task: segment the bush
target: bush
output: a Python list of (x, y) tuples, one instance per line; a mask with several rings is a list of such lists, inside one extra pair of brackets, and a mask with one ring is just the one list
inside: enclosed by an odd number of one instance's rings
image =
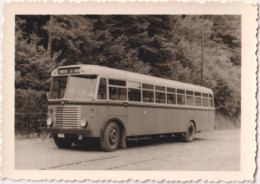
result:
[(15, 133), (23, 134), (34, 133), (40, 133), (39, 128), (40, 126), (44, 126), (46, 121), (47, 111), (47, 104), (46, 93), (41, 91), (37, 91), (28, 89), (29, 90), (21, 89), (17, 89), (15, 93)]
[(216, 130), (223, 129), (240, 128), (241, 124), (241, 118), (240, 114), (235, 116), (230, 116), (217, 111), (215, 117), (215, 124), (214, 129)]

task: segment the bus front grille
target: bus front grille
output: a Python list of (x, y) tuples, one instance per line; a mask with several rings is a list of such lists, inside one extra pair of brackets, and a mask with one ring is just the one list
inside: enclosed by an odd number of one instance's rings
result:
[(56, 107), (56, 112), (55, 119), (56, 119), (54, 123), (53, 127), (60, 128), (80, 128), (81, 114), (81, 107), (79, 106), (59, 106), (61, 107)]

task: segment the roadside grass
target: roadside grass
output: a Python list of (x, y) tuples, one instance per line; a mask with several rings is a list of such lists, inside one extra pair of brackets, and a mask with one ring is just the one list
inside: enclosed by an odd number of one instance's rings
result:
[(241, 117), (240, 115), (232, 117), (230, 116), (224, 115), (218, 112), (216, 112), (215, 117), (215, 124), (214, 129), (216, 130), (227, 129), (231, 129), (240, 128), (241, 126)]
[(48, 134), (46, 133), (26, 133), (22, 132), (24, 133), (18, 132), (20, 133), (15, 133), (15, 140), (24, 139), (29, 139), (42, 138), (40, 139), (52, 138), (52, 136), (49, 132)]

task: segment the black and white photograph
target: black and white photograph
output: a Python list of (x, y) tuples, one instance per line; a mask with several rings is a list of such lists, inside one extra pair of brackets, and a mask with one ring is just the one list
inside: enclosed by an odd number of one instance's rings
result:
[(237, 13), (217, 14), (206, 13), (196, 14), (185, 13), (167, 14), (122, 14), (118, 13), (104, 14), (83, 13), (75, 14), (61, 14), (49, 13), (29, 14), (17, 12), (14, 16), (14, 103), (13, 141), (14, 145), (14, 170), (19, 171), (95, 171), (204, 171), (229, 172), (241, 172), (241, 142), (245, 135), (241, 136), (242, 125), (241, 121), (242, 105), (242, 67), (246, 62), (242, 58), (242, 31), (242, 15)]

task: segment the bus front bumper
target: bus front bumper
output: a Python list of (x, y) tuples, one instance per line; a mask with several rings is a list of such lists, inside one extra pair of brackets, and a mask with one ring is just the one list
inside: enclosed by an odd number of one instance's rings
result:
[(91, 130), (81, 129), (70, 129), (60, 128), (44, 127), (40, 127), (41, 132), (51, 133), (56, 134), (73, 134), (87, 136), (91, 135)]

